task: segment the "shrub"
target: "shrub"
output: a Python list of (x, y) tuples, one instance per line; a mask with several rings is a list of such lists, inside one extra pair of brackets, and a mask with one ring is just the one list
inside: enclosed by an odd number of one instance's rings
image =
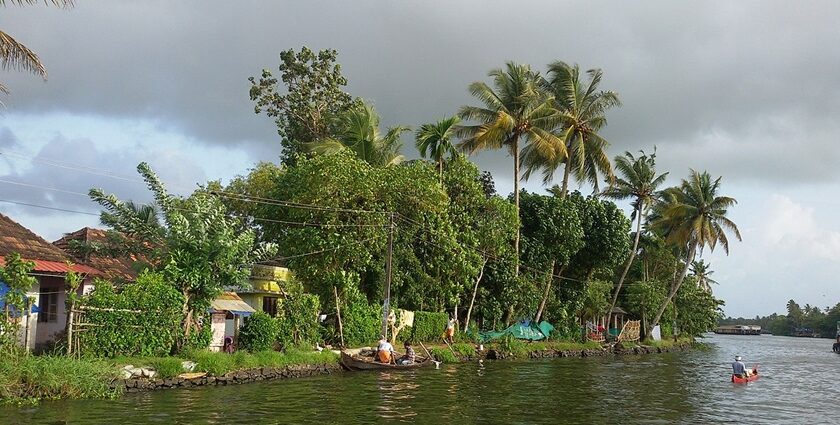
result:
[(345, 286), (344, 293), (344, 298), (341, 311), (343, 326), (345, 344), (352, 346), (370, 344), (378, 340), (381, 332), (382, 310), (381, 306), (369, 304), (364, 295), (359, 292), (357, 284), (350, 283)]
[(278, 336), (279, 326), (277, 320), (263, 312), (257, 312), (246, 318), (239, 334), (239, 342), (241, 347), (253, 352), (269, 350), (273, 349)]
[(148, 365), (157, 372), (159, 378), (165, 379), (175, 377), (184, 372), (182, 364), (183, 360), (181, 358), (173, 357), (160, 357), (158, 358), (152, 358), (147, 361)]
[(120, 355), (161, 356), (170, 354), (181, 332), (183, 297), (180, 292), (164, 281), (161, 273), (145, 272), (140, 274), (135, 282), (126, 283), (119, 292), (108, 282), (99, 280), (91, 293), (81, 299), (81, 305), (92, 308), (84, 312), (84, 322), (92, 324), (79, 334), (81, 352), (88, 355), (112, 357)]
[(441, 338), (449, 321), (449, 317), (447, 313), (441, 313), (416, 311), (411, 337), (412, 341), (421, 341), (425, 342), (432, 341), (439, 341)]
[(280, 345), (284, 349), (295, 346), (312, 346), (320, 341), (321, 331), (318, 316), (320, 309), (320, 302), (317, 295), (298, 293), (289, 296), (283, 300), (277, 319), (279, 326), (277, 339)]
[(444, 347), (436, 347), (430, 349), (432, 356), (437, 360), (446, 363), (455, 363), (459, 361), (459, 360), (448, 348)]

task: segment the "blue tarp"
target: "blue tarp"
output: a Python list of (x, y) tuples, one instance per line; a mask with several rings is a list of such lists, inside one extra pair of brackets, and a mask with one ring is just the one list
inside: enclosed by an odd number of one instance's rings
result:
[[(4, 282), (0, 281), (0, 311), (5, 309), (5, 300), (6, 294), (11, 290)], [(31, 313), (39, 313), (40, 309), (34, 303), (31, 307)], [(13, 306), (9, 306), (13, 316), (17, 316), (18, 314), (16, 310)]]

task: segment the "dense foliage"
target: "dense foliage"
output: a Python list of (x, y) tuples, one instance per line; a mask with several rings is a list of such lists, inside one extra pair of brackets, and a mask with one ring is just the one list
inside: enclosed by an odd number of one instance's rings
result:
[(112, 357), (117, 356), (159, 356), (171, 354), (182, 331), (180, 325), (183, 319), (183, 295), (166, 281), (163, 274), (158, 272), (145, 272), (140, 274), (135, 282), (127, 283), (117, 289), (105, 281), (96, 281), (94, 290), (79, 301), (84, 311), (83, 317), (84, 331), (79, 333), (81, 354), (88, 355)]
[(837, 325), (840, 321), (840, 303), (823, 309), (808, 304), (801, 306), (793, 300), (789, 300), (786, 306), (787, 315), (774, 313), (767, 316), (751, 318), (736, 318), (728, 317), (717, 322), (721, 325), (744, 324), (761, 326), (765, 330), (775, 335), (781, 335), (792, 336), (796, 335), (809, 336), (817, 335), (828, 338), (833, 338), (837, 336)]
[(13, 253), (5, 257), (5, 265), (0, 268), (0, 284), (6, 285), (6, 293), (1, 299), (3, 306), (3, 310), (0, 314), (0, 356), (10, 355), (19, 351), (18, 338), (22, 316), (31, 305), (31, 301), (26, 294), (37, 282), (36, 278), (30, 275), (35, 265), (32, 261), (22, 260), (19, 254)]
[(410, 339), (413, 341), (428, 342), (433, 342), (440, 341), (449, 320), (448, 314), (444, 313), (440, 313), (417, 311), (415, 314), (414, 322)]
[(264, 312), (257, 312), (245, 318), (239, 335), (239, 343), (240, 347), (252, 352), (264, 351), (273, 349), (277, 341), (279, 330), (279, 321)]

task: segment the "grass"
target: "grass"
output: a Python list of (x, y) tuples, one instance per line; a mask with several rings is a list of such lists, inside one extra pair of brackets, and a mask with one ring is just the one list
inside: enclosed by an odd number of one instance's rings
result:
[(0, 401), (7, 403), (24, 403), (47, 399), (76, 398), (114, 398), (119, 396), (122, 392), (110, 388), (109, 383), (117, 376), (118, 370), (109, 362), (103, 360), (77, 359), (55, 356), (6, 356), (0, 357)]
[(194, 351), (186, 354), (185, 358), (197, 363), (195, 371), (206, 372), (215, 376), (220, 376), (232, 371), (246, 369), (265, 367), (282, 367), (294, 365), (327, 364), (337, 364), (339, 360), (339, 355), (327, 350), (320, 352), (305, 351), (290, 349), (283, 353), (271, 351), (252, 353), (241, 351), (232, 354), (204, 351)]
[(644, 345), (659, 348), (669, 348), (677, 346), (681, 346), (687, 344), (693, 344), (694, 342), (693, 338), (679, 338), (675, 341), (671, 338), (667, 338), (659, 341), (647, 340), (643, 342)]

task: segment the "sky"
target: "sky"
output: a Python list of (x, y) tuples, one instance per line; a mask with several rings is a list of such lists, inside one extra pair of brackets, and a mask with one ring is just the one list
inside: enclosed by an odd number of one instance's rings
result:
[[(28, 73), (0, 70), (0, 80), (13, 91), (0, 99), (0, 211), (51, 241), (84, 226), (98, 226), (97, 207), (83, 195), (94, 186), (128, 199), (150, 199), (135, 170), (138, 162), (148, 161), (174, 193), (189, 193), (199, 183), (243, 174), (258, 161), (277, 161), (281, 148), (272, 119), (256, 113), (248, 97), (249, 79), (267, 68), (276, 71), (280, 52), (290, 48), (337, 49), (349, 92), (374, 104), (386, 125), (418, 126), (455, 113), (461, 105), (475, 104), (466, 87), (508, 61), (527, 63), (540, 71), (556, 59), (605, 71), (601, 88), (617, 91), (624, 105), (608, 113), (609, 156), (656, 148), (658, 168), (675, 184), (693, 168), (723, 177), (722, 193), (740, 201), (729, 213), (741, 230), (744, 242), (732, 244), (729, 256), (720, 251), (702, 253), (714, 270), (715, 294), (726, 302), (725, 313), (735, 317), (783, 313), (788, 299), (823, 307), (840, 303), (840, 223), (835, 212), (840, 205), (840, 142), (840, 26), (836, 25), (840, 3), (772, 1), (635, 2), (577, 1), (318, 1), (118, 1), (77, 0), (75, 8), (65, 10), (43, 5), (0, 9), (0, 28), (38, 53), (49, 73), (47, 81)], [(512, 191), (512, 162), (504, 151), (474, 155), (478, 167), (491, 171), (501, 192)], [(410, 134), (404, 135), (404, 153), (411, 158), (419, 157)], [(538, 178), (523, 184), (530, 191), (545, 190)]]

